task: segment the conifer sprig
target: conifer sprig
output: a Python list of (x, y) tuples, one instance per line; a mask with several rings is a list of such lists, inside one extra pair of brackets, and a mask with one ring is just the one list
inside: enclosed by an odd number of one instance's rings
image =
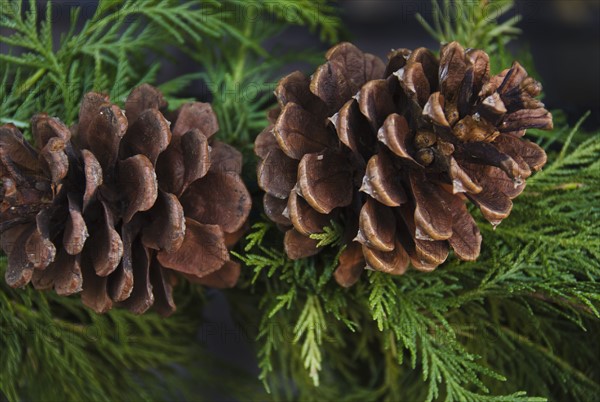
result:
[[(195, 55), (199, 72), (180, 77), (159, 86), (174, 109), (183, 101), (175, 96), (199, 78), (210, 78), (216, 84), (249, 83), (265, 88), (288, 57), (266, 59), (267, 53), (262, 47), (263, 42), (290, 25), (306, 26), (331, 41), (336, 38), (339, 20), (325, 1), (286, 0), (282, 2), (203, 1), (151, 0), (142, 2), (131, 0), (101, 0), (91, 15), (81, 8), (49, 3), (41, 6), (34, 0), (18, 0), (0, 3), (0, 28), (7, 30), (0, 40), (0, 124), (12, 123), (26, 131), (33, 114), (44, 111), (68, 123), (76, 121), (81, 95), (92, 90), (108, 93), (115, 102), (121, 103), (132, 88), (143, 82), (154, 84), (161, 64), (151, 60), (168, 58), (169, 46)], [(82, 400), (151, 400), (181, 398), (183, 390), (197, 388), (197, 381), (203, 382), (203, 393), (214, 384), (228, 388), (227, 394), (247, 397), (257, 389), (241, 382), (242, 375), (235, 377), (235, 389), (227, 378), (215, 379), (215, 368), (221, 366), (223, 372), (229, 374), (237, 371), (206, 356), (194, 338), (199, 316), (196, 301), (194, 311), (182, 311), (167, 321), (150, 314), (139, 317), (115, 309), (104, 316), (96, 316), (87, 311), (78, 298), (62, 298), (29, 290), (13, 290), (0, 285), (0, 371), (0, 395), (6, 395), (12, 402), (24, 399)], [(231, 124), (221, 124), (222, 139), (247, 136), (246, 147), (263, 122), (268, 95), (261, 89), (256, 95), (262, 98), (234, 98), (223, 110)], [(235, 7), (244, 10), (264, 9), (277, 18), (264, 21), (260, 28), (254, 26), (252, 18), (239, 18)], [(71, 16), (67, 31), (53, 37), (53, 26), (57, 13), (63, 15), (66, 6)], [(224, 99), (215, 90), (214, 99), (217, 105), (222, 104)], [(0, 275), (4, 275), (6, 260), (0, 257)], [(188, 297), (197, 293), (185, 288), (179, 292)], [(123, 331), (127, 339), (112, 335), (116, 329)], [(47, 335), (45, 329), (57, 327), (60, 331)], [(172, 364), (182, 364), (174, 371)]]
[(445, 43), (456, 41), (467, 47), (485, 49), (490, 53), (503, 46), (522, 31), (515, 26), (521, 19), (519, 14), (511, 16), (501, 23), (498, 20), (513, 11), (514, 0), (472, 0), (462, 1), (440, 0), (432, 0), (433, 10), (431, 24), (420, 14), (415, 15), (417, 19), (431, 36), (440, 42)]
[(0, 37), (3, 49), (0, 59), (0, 66), (5, 73), (4, 85), (9, 86), (3, 91), (28, 102), (4, 102), (0, 115), (3, 120), (14, 119), (25, 122), (33, 114), (42, 110), (59, 117), (71, 124), (77, 116), (79, 101), (84, 93), (91, 90), (108, 92), (115, 101), (121, 102), (131, 89), (141, 83), (154, 81), (159, 67), (159, 63), (147, 63), (153, 54), (165, 55), (168, 47), (172, 45), (182, 46), (188, 42), (198, 43), (209, 37), (216, 37), (236, 32), (236, 27), (228, 23), (221, 12), (219, 3), (194, 1), (181, 3), (173, 0), (149, 0), (142, 2), (130, 0), (101, 0), (92, 16), (88, 20), (80, 18), (82, 8), (63, 5), (60, 11), (65, 11), (63, 7), (70, 7), (70, 29), (58, 37), (54, 37), (52, 27), (57, 14), (52, 9), (58, 7), (49, 1), (40, 10), (35, 0), (18, 0), (2, 3), (0, 10), (0, 27), (8, 29), (9, 34)]
[[(600, 197), (600, 171), (598, 163), (600, 136), (598, 132), (563, 157), (557, 157), (531, 182), (525, 197), (515, 204), (511, 217), (494, 230), (483, 223), (484, 248), (479, 262), (468, 263), (452, 260), (432, 273), (411, 272), (397, 278), (373, 271), (367, 274), (368, 282), (346, 291), (330, 286), (335, 247), (325, 256), (293, 262), (286, 259), (262, 231), (261, 238), (244, 257), (244, 263), (255, 270), (255, 287), (268, 286), (260, 304), (266, 309), (262, 320), (259, 356), (262, 380), (275, 385), (272, 373), (287, 373), (301, 384), (304, 377), (314, 378), (314, 369), (321, 366), (321, 379), (331, 369), (329, 356), (344, 354), (345, 344), (316, 343), (308, 336), (304, 343), (287, 345), (286, 356), (294, 361), (284, 363), (275, 359), (276, 342), (264, 338), (265, 330), (281, 320), (296, 328), (307, 328), (315, 323), (307, 318), (324, 316), (318, 327), (321, 339), (334, 338), (348, 329), (360, 328), (354, 341), (380, 345), (376, 356), (392, 354), (393, 359), (383, 367), (381, 397), (394, 398), (397, 387), (383, 379), (390, 374), (398, 382), (402, 376), (421, 374), (420, 382), (405, 384), (400, 395), (411, 395), (417, 400), (546, 400), (527, 396), (522, 390), (534, 395), (548, 396), (557, 394), (583, 401), (598, 392), (597, 381), (600, 371), (591, 368), (597, 347), (588, 332), (600, 325), (600, 245), (598, 241), (600, 210), (595, 204)], [(543, 365), (534, 382), (524, 374), (528, 361), (516, 362), (512, 350), (518, 350), (525, 356), (536, 356), (535, 364)], [(320, 380), (320, 388), (302, 391), (313, 396), (337, 395), (344, 386)], [(559, 378), (574, 385), (556, 390), (547, 387)], [(351, 372), (375, 357), (369, 355), (350, 364)], [(573, 342), (565, 348), (562, 338), (567, 330)], [(267, 250), (278, 258), (266, 261), (263, 253)], [(369, 314), (374, 322), (363, 322), (361, 314)], [(312, 365), (304, 366), (306, 356), (313, 356)], [(359, 382), (350, 373), (346, 381)], [(326, 309), (314, 308), (315, 300)]]

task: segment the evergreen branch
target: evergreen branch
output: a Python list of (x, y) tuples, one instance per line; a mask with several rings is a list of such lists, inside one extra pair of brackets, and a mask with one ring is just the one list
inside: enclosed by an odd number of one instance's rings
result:
[(231, 24), (231, 35), (214, 38), (208, 38), (202, 46), (193, 46), (186, 50), (189, 55), (203, 65), (204, 69), (200, 74), (212, 95), (212, 104), (219, 119), (221, 139), (238, 146), (248, 153), (257, 134), (268, 125), (265, 111), (273, 105), (272, 94), (278, 81), (273, 73), (292, 61), (313, 62), (320, 53), (297, 49), (289, 49), (287, 44), (277, 44), (268, 53), (263, 47), (263, 42), (276, 36), (290, 25), (305, 26), (312, 30), (319, 31), (323, 39), (337, 41), (340, 22), (333, 9), (325, 0), (312, 1), (308, 0), (284, 0), (273, 2), (250, 2), (235, 0), (222, 1), (222, 8), (231, 14), (224, 20)]
[(244, 248), (245, 251), (249, 251), (257, 245), (262, 243), (268, 231), (272, 228), (272, 224), (267, 221), (262, 222), (258, 222), (252, 226), (252, 232), (245, 238), (249, 241)]
[[(205, 42), (202, 53), (219, 52), (219, 44), (228, 44), (235, 51), (242, 47), (252, 53), (244, 64), (239, 58), (227, 55), (227, 60), (216, 54), (220, 62), (213, 65), (218, 69), (231, 63), (240, 73), (235, 79), (244, 82), (268, 82), (276, 67), (290, 58), (262, 66), (256, 60), (267, 55), (259, 45), (275, 31), (267, 26), (247, 38), (239, 28), (235, 18), (222, 3), (193, 1), (183, 3), (176, 0), (149, 0), (142, 5), (134, 0), (101, 1), (91, 19), (81, 22), (79, 8), (72, 8), (70, 28), (62, 34), (57, 47), (51, 34), (52, 8), (50, 4), (38, 10), (36, 0), (18, 1), (0, 9), (0, 27), (10, 29), (0, 40), (7, 53), (0, 56), (2, 76), (0, 120), (14, 122), (25, 128), (34, 112), (45, 111), (69, 123), (74, 121), (78, 112), (78, 103), (84, 93), (91, 90), (109, 92), (114, 102), (123, 102), (131, 89), (143, 82), (154, 83), (159, 66), (146, 63), (152, 54), (161, 54), (166, 45)], [(138, 318), (117, 309), (101, 317), (87, 312), (77, 298), (60, 298), (51, 293), (46, 295), (29, 289), (24, 292), (13, 291), (2, 286), (0, 293), (0, 316), (2, 320), (0, 389), (12, 400), (44, 398), (62, 400), (172, 399), (170, 386), (181, 382), (167, 365), (188, 362), (195, 358), (201, 360), (192, 340), (198, 320), (183, 318), (191, 313), (160, 321), (152, 313)], [(246, 113), (249, 120), (239, 119), (236, 131), (247, 130), (253, 136), (264, 121), (264, 108), (271, 100), (261, 92), (249, 112), (244, 112), (245, 102), (232, 102), (232, 110)], [(58, 342), (36, 335), (20, 335), (36, 323), (51, 324), (74, 335)], [(177, 105), (176, 93), (199, 74), (164, 84), (165, 94), (173, 107)], [(135, 332), (135, 344), (103, 336), (112, 325)], [(273, 252), (263, 263), (271, 277), (280, 264), (295, 265)], [(293, 289), (281, 294), (277, 301), (282, 302), (281, 309), (290, 309), (295, 298)], [(327, 22), (317, 21), (313, 27), (330, 26), (336, 32), (339, 19)], [(314, 10), (320, 2), (309, 2), (301, 11)], [(101, 335), (92, 340), (85, 337), (97, 329)], [(302, 339), (311, 338), (310, 329), (302, 329)], [(160, 372), (161, 381), (151, 374), (152, 370)], [(305, 16), (297, 24), (309, 24)], [(281, 30), (285, 23), (278, 23), (275, 30)], [(73, 371), (79, 374), (68, 382)], [(246, 57), (244, 50), (236, 53)], [(249, 67), (251, 62), (260, 68)], [(261, 248), (268, 256), (269, 249)]]
[[(195, 42), (203, 40), (204, 36), (217, 37), (229, 32), (235, 28), (221, 21), (222, 16), (216, 11), (220, 6), (213, 2), (203, 3), (196, 1), (182, 3), (174, 0), (147, 0), (141, 6), (139, 2), (131, 0), (112, 1), (104, 0), (99, 3), (94, 15), (77, 31), (80, 8), (72, 8), (70, 29), (62, 35), (58, 48), (54, 48), (51, 23), (53, 14), (51, 3), (47, 3), (43, 13), (38, 13), (36, 1), (29, 0), (24, 8), (25, 0), (17, 0), (0, 9), (0, 27), (9, 28), (9, 35), (0, 37), (0, 42), (8, 47), (8, 53), (0, 55), (0, 67), (14, 72), (17, 67), (21, 77), (30, 77), (22, 81), (15, 75), (10, 75), (4, 81), (18, 83), (12, 86), (12, 96), (17, 99), (36, 98), (38, 102), (24, 103), (22, 108), (11, 104), (2, 109), (0, 118), (22, 120), (21, 116), (29, 117), (41, 110), (60, 117), (69, 124), (77, 117), (79, 101), (84, 93), (92, 90), (107, 91), (112, 84), (111, 95), (117, 95), (121, 98), (142, 81), (152, 81), (157, 67), (144, 62), (149, 53), (162, 54), (166, 46), (172, 43), (181, 43), (188, 39)], [(38, 14), (44, 15), (43, 23), (38, 25)]]
[[(578, 385), (570, 391), (567, 387), (560, 392), (580, 400), (594, 393), (591, 383), (594, 373), (584, 373), (580, 367), (589, 367), (592, 351), (569, 369), (564, 364), (572, 364), (574, 352), (566, 351), (543, 357), (542, 351), (559, 347), (561, 337), (550, 329), (569, 322), (583, 330), (600, 309), (600, 256), (598, 239), (600, 210), (594, 205), (600, 196), (598, 160), (598, 135), (594, 135), (560, 159), (550, 161), (547, 168), (537, 174), (526, 192), (514, 206), (511, 216), (496, 230), (482, 223), (484, 246), (479, 262), (463, 263), (453, 260), (432, 273), (410, 272), (399, 278), (376, 272), (368, 273), (368, 286), (357, 285), (350, 291), (319, 291), (328, 283), (320, 281), (331, 276), (330, 265), (321, 263), (321, 280), (315, 281), (313, 258), (291, 264), (282, 259), (268, 277), (269, 294), (263, 295), (263, 303), (275, 306), (268, 316), (270, 320), (278, 320), (285, 316), (297, 326), (303, 322), (307, 328), (305, 299), (317, 297), (323, 307), (323, 336), (339, 334), (348, 321), (350, 329), (360, 324), (360, 336), (353, 343), (376, 342), (382, 348), (377, 353), (393, 356), (397, 363), (386, 362), (377, 398), (398, 399), (398, 392), (417, 400), (545, 400), (516, 391), (517, 386), (534, 394), (551, 396), (550, 391), (544, 384), (551, 378), (572, 378)], [(331, 364), (327, 356), (337, 356), (343, 346), (332, 346), (323, 339), (318, 350), (315, 335), (297, 348), (291, 346), (284, 354), (304, 367), (308, 350), (313, 351), (308, 367), (320, 367), (320, 389), (305, 390), (312, 395), (340, 395), (323, 374)], [(520, 377), (513, 383), (520, 370), (513, 358), (497, 358), (517, 346), (497, 329), (503, 327), (527, 337), (536, 345), (531, 351), (544, 366), (535, 384)], [(398, 386), (398, 377), (422, 373), (422, 381)], [(280, 369), (295, 376), (301, 384), (302, 372), (292, 363)], [(361, 322), (361, 314), (370, 314), (374, 321), (375, 331), (369, 329), (370, 323)], [(573, 348), (590, 348), (589, 341), (580, 336)], [(364, 365), (372, 358), (367, 352), (357, 364)], [(346, 381), (356, 381), (350, 371)], [(349, 369), (340, 361), (342, 371)], [(325, 261), (336, 261), (330, 255)], [(410, 363), (406, 369), (405, 356)], [(358, 388), (355, 395), (362, 395)]]
[(484, 49), (490, 53), (495, 51), (498, 47), (498, 43), (504, 45), (521, 32), (515, 25), (520, 21), (520, 16), (516, 15), (499, 24), (498, 19), (510, 12), (514, 4), (513, 0), (499, 0), (491, 2), (487, 0), (467, 1), (432, 0), (433, 7), (432, 20), (432, 25), (421, 15), (417, 13), (416, 18), (430, 35), (441, 43), (448, 43), (452, 41), (457, 41), (466, 47)]
[[(370, 305), (380, 330), (392, 331), (398, 343), (398, 348), (408, 350), (411, 357), (411, 367), (416, 367), (418, 360), (423, 372), (423, 379), (428, 381), (428, 392), (425, 399), (429, 401), (439, 398), (441, 391), (439, 384), (445, 385), (443, 390), (447, 400), (467, 400), (474, 401), (486, 399), (484, 394), (472, 392), (464, 385), (473, 383), (484, 393), (490, 392), (479, 379), (479, 375), (486, 375), (503, 381), (503, 377), (475, 362), (476, 356), (469, 353), (456, 341), (456, 334), (443, 315), (446, 311), (445, 306), (425, 302), (428, 297), (421, 299), (421, 289), (416, 291), (399, 288), (391, 276), (373, 271), (369, 276), (372, 288), (369, 298)], [(420, 304), (427, 311), (419, 311)], [(489, 400), (501, 400), (505, 397), (494, 398)]]
[(307, 370), (315, 386), (319, 386), (319, 372), (321, 368), (322, 355), (320, 350), (322, 342), (323, 332), (326, 327), (325, 318), (319, 300), (317, 296), (309, 296), (294, 328), (294, 342), (297, 343), (301, 341), (301, 354), (304, 361), (304, 365)]
[(309, 235), (311, 239), (318, 240), (317, 247), (334, 246), (341, 246), (342, 239), (343, 233), (343, 227), (337, 222), (333, 220), (330, 222), (331, 226), (325, 226), (322, 233), (317, 233)]
[(600, 392), (600, 386), (598, 383), (591, 379), (585, 374), (573, 367), (566, 361), (557, 356), (550, 350), (517, 333), (510, 328), (502, 325), (501, 330), (516, 341), (523, 344), (525, 346), (545, 355), (547, 359), (548, 359), (564, 370), (588, 385), (597, 392)]
[[(1, 346), (0, 363), (1, 367), (0, 388), (10, 400), (80, 400), (82, 395), (94, 400), (104, 401), (130, 399), (150, 400), (174, 391), (150, 373), (150, 369), (165, 367), (170, 364), (188, 362), (198, 354), (182, 341), (195, 333), (197, 323), (181, 316), (167, 321), (153, 314), (138, 317), (125, 311), (115, 309), (103, 317), (82, 308), (79, 298), (68, 298), (29, 289), (15, 291), (2, 284), (0, 288), (0, 342)], [(3, 276), (7, 260), (3, 257), (0, 261), (0, 272)], [(152, 397), (151, 391), (158, 392)], [(151, 381), (160, 386), (152, 386)]]
[(563, 147), (556, 160), (554, 163), (561, 161), (566, 155), (570, 147), (572, 141), (575, 135), (579, 130), (584, 121), (590, 116), (591, 112), (587, 111), (578, 121), (572, 129), (570, 133), (566, 137)]

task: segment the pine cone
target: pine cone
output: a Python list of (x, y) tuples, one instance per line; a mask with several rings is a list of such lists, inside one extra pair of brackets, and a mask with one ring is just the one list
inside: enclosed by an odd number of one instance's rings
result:
[(35, 147), (30, 145), (16, 127), (9, 125), (0, 127), (0, 176), (2, 187), (0, 194), (1, 244), (8, 256), (7, 283), (16, 288), (32, 282), (36, 289), (55, 289), (58, 294), (67, 295), (82, 292), (82, 301), (97, 312), (106, 312), (116, 303), (136, 313), (143, 313), (153, 305), (159, 313), (166, 315), (176, 310), (172, 296), (173, 272), (178, 271), (193, 281), (213, 287), (227, 287), (235, 285), (241, 268), (229, 258), (228, 248), (239, 239), (250, 209), (251, 199), (240, 177), (241, 154), (231, 147), (210, 138), (218, 131), (217, 119), (208, 103), (187, 103), (174, 114), (172, 125), (159, 111), (167, 106), (161, 93), (150, 85), (142, 85), (130, 93), (124, 111), (110, 102), (107, 96), (96, 93), (86, 93), (81, 105), (79, 123), (70, 130), (60, 121), (45, 114), (34, 115), (31, 124)]
[(288, 256), (293, 259), (314, 255), (319, 251), (309, 235), (318, 232), (334, 218), (344, 223), (346, 248), (335, 273), (336, 280), (345, 287), (356, 282), (364, 266), (393, 274), (404, 274), (410, 263), (418, 270), (431, 271), (447, 259), (450, 246), (461, 260), (475, 260), (480, 253), (481, 235), (465, 204), (468, 199), (477, 206), (488, 221), (496, 225), (510, 214), (513, 199), (523, 191), (526, 178), (545, 164), (547, 156), (539, 146), (521, 138), (527, 128), (552, 129), (551, 115), (535, 97), (542, 89), (518, 63), (496, 76), (490, 76), (488, 55), (480, 50), (465, 50), (456, 42), (442, 47), (440, 61), (427, 49), (391, 51), (386, 64), (375, 56), (363, 53), (350, 43), (342, 43), (327, 52), (327, 62), (319, 67), (310, 79), (298, 71), (281, 80), (275, 92), (280, 108), (269, 116), (272, 124), (261, 133), (255, 142), (255, 152), (261, 159), (258, 169), (259, 186), (265, 190), (264, 205), (266, 214), (286, 231), (285, 245)]

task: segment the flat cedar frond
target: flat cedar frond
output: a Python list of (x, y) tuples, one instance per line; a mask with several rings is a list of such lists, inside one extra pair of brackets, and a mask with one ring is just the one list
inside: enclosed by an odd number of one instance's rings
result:
[(319, 372), (321, 368), (322, 355), (321, 354), (321, 347), (323, 335), (323, 331), (326, 325), (325, 319), (321, 305), (317, 296), (311, 295), (307, 299), (303, 309), (294, 328), (294, 342), (302, 344), (301, 353), (304, 360), (304, 365), (307, 370), (315, 386), (319, 386)]
[[(256, 84), (261, 88), (256, 98), (235, 99), (228, 103), (215, 92), (215, 99), (228, 119), (221, 122), (224, 140), (256, 134), (263, 123), (265, 109), (270, 103), (268, 85), (276, 72), (291, 56), (259, 63), (268, 54), (260, 45), (290, 24), (305, 26), (319, 33), (327, 40), (336, 40), (340, 22), (325, 1), (288, 1), (278, 3), (157, 0), (101, 0), (91, 16), (84, 16), (78, 7), (24, 0), (3, 3), (0, 9), (1, 44), (3, 52), (0, 56), (0, 124), (11, 123), (26, 131), (32, 114), (43, 111), (70, 124), (76, 120), (82, 94), (92, 90), (108, 93), (116, 103), (121, 103), (132, 88), (142, 83), (155, 83), (160, 65), (148, 61), (165, 55), (169, 45), (198, 56), (198, 69), (206, 74), (194, 73), (163, 84), (161, 89), (174, 109), (181, 104), (176, 94), (197, 79), (209, 77), (212, 83), (229, 85), (235, 89), (235, 83)], [(0, 296), (2, 334), (0, 338), (1, 394), (12, 400), (29, 399), (78, 400), (169, 399), (174, 397), (170, 390), (194, 388), (185, 374), (167, 365), (181, 363), (205, 383), (232, 384), (226, 379), (215, 380), (215, 373), (202, 367), (193, 368), (191, 361), (195, 358), (203, 364), (211, 361), (194, 339), (198, 320), (183, 318), (189, 311), (165, 321), (152, 314), (140, 318), (117, 310), (100, 317), (90, 314), (77, 298), (58, 298), (54, 295), (11, 290), (2, 285)], [(66, 7), (70, 13), (69, 28), (53, 37), (53, 18)], [(242, 18), (239, 12), (253, 11), (257, 8), (269, 14), (260, 29), (249, 29), (253, 22), (251, 13)], [(57, 339), (45, 333), (56, 326), (62, 335), (67, 331), (70, 336)], [(233, 395), (244, 387), (237, 377), (236, 384), (226, 393)], [(309, 60), (307, 53), (300, 52), (293, 57)], [(0, 263), (2, 276), (7, 262), (1, 259)], [(123, 331), (126, 339), (114, 334), (114, 330)], [(273, 261), (266, 261), (265, 266), (274, 267)], [(254, 241), (263, 241), (259, 234)], [(290, 303), (282, 296), (279, 301)], [(276, 253), (269, 257), (276, 261)]]
[(318, 240), (317, 247), (322, 247), (332, 245), (341, 246), (341, 241), (343, 234), (343, 227), (339, 223), (335, 221), (331, 221), (331, 225), (323, 228), (323, 232), (310, 235), (310, 239)]
[[(16, 0), (3, 5), (0, 9), (0, 27), (7, 28), (10, 34), (0, 37), (0, 42), (8, 51), (0, 55), (0, 65), (3, 71), (10, 71), (4, 81), (10, 84), (12, 98), (21, 99), (38, 98), (38, 102), (27, 102), (23, 106), (13, 103), (3, 104), (0, 118), (23, 120), (41, 110), (60, 117), (69, 124), (75, 120), (82, 94), (92, 90), (109, 92), (114, 101), (121, 102), (131, 89), (143, 82), (153, 81), (157, 71), (156, 66), (150, 66), (146, 61), (151, 53), (162, 54), (169, 44), (181, 44), (185, 41), (201, 42), (206, 37), (216, 37), (236, 29), (222, 21), (217, 12), (219, 8), (218, 3), (193, 1), (183, 3), (171, 0), (149, 0), (142, 3), (131, 0), (112, 1), (106, 0), (100, 1), (94, 14), (78, 29), (80, 7), (70, 7), (70, 30), (55, 39), (52, 34), (53, 9), (51, 1), (38, 11), (37, 1)], [(20, 74), (13, 76), (17, 67)]]
[[(181, 316), (167, 322), (155, 314), (139, 317), (122, 310), (116, 310), (107, 315), (97, 315), (83, 308), (78, 298), (63, 298), (52, 293), (44, 294), (31, 289), (21, 290), (12, 290), (2, 282), (0, 286), (0, 317), (2, 341), (0, 389), (11, 400), (77, 400), (83, 395), (94, 400), (152, 399), (151, 388), (145, 390), (139, 386), (139, 382), (147, 384), (157, 383), (157, 378), (146, 370), (153, 368), (164, 367), (175, 362), (185, 363), (195, 352), (182, 341), (195, 332), (197, 324)], [(169, 391), (166, 383), (162, 383), (162, 393), (166, 396)], [(1, 272), (3, 277), (5, 262), (3, 258)], [(180, 338), (179, 343), (173, 339), (174, 334)], [(35, 378), (35, 387), (31, 383), (31, 378)]]
[(267, 39), (276, 37), (289, 26), (308, 26), (311, 30), (319, 32), (322, 39), (331, 42), (337, 41), (341, 23), (340, 19), (335, 13), (335, 9), (324, 0), (288, 0), (269, 2), (228, 0), (221, 3), (226, 19), (242, 36), (226, 36), (207, 39), (199, 45), (190, 46), (187, 51), (192, 58), (204, 66), (201, 77), (211, 93), (213, 106), (219, 119), (223, 139), (242, 148), (247, 154), (251, 154), (251, 145), (255, 137), (266, 125), (266, 110), (273, 106), (272, 94), (279, 79), (273, 74), (291, 62), (313, 63), (319, 52), (303, 49), (290, 49), (287, 44), (276, 42), (270, 45), (273, 49), (265, 50), (264, 43)]
[[(591, 338), (581, 331), (591, 325), (596, 326), (600, 302), (600, 244), (598, 240), (600, 211), (595, 204), (600, 197), (600, 172), (597, 160), (600, 155), (600, 135), (595, 134), (569, 152), (555, 157), (543, 171), (535, 175), (521, 202), (515, 204), (511, 217), (494, 230), (484, 225), (485, 246), (480, 261), (469, 263), (453, 260), (431, 273), (412, 272), (396, 278), (377, 272), (368, 273), (368, 286), (360, 285), (348, 291), (339, 290), (345, 300), (333, 311), (324, 310), (324, 327), (319, 329), (323, 337), (333, 337), (347, 325), (360, 327), (359, 337), (380, 345), (383, 355), (391, 354), (399, 368), (388, 362), (383, 370), (394, 378), (382, 384), (378, 395), (384, 399), (397, 397), (398, 388), (393, 382), (413, 371), (422, 373), (423, 386), (412, 382), (401, 387), (401, 395), (410, 395), (419, 400), (543, 400), (516, 391), (524, 389), (535, 395), (549, 395), (548, 382), (562, 378), (573, 384), (573, 389), (562, 387), (560, 393), (582, 401), (597, 391), (597, 370), (586, 373), (595, 353)], [(261, 322), (264, 329), (284, 316), (296, 328), (308, 328), (307, 307), (318, 297), (322, 306), (329, 305), (326, 294), (336, 293), (322, 281), (316, 289), (311, 275), (328, 272), (327, 263), (315, 272), (313, 257), (292, 264), (280, 253), (280, 260), (273, 260), (263, 304), (276, 307)], [(345, 346), (322, 343), (319, 350), (313, 334), (298, 345), (287, 345), (298, 351), (285, 353), (289, 357), (295, 356), (299, 360), (274, 369), (272, 351), (278, 346), (265, 344), (260, 354), (263, 381), (273, 380), (272, 374), (286, 372), (301, 383), (303, 374), (314, 378), (314, 369), (321, 361), (321, 372), (327, 372), (329, 356), (342, 354)], [(530, 381), (519, 366), (510, 350), (521, 350), (525, 356), (535, 356), (535, 364), (544, 366), (536, 373), (537, 383)], [(331, 388), (327, 375), (320, 374), (320, 386), (307, 395), (336, 395), (345, 386)], [(260, 287), (262, 262), (259, 254), (246, 254), (246, 264), (256, 269), (255, 285)], [(576, 343), (563, 350), (559, 322), (561, 327), (568, 326)], [(320, 359), (311, 361), (306, 374), (298, 372), (309, 355)], [(374, 322), (362, 322), (357, 310), (372, 315)], [(574, 359), (578, 349), (591, 351)]]
[(510, 12), (514, 5), (512, 0), (498, 0), (494, 1), (482, 0), (454, 1), (446, 0), (432, 0), (433, 8), (433, 26), (417, 13), (417, 19), (428, 33), (439, 42), (447, 43), (453, 41), (457, 41), (468, 47), (485, 49), (492, 52), (498, 48), (498, 40), (502, 46), (522, 31), (515, 26), (520, 20), (520, 15), (515, 15), (500, 24), (497, 19)]

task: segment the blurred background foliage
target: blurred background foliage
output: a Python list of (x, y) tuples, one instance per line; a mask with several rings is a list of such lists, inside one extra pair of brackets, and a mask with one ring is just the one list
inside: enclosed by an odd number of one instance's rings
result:
[[(118, 309), (99, 317), (82, 306), (77, 297), (65, 298), (28, 289), (15, 291), (0, 281), (0, 394), (12, 401), (29, 400), (421, 400), (597, 400), (600, 390), (600, 313), (600, 207), (600, 172), (598, 10), (598, 1), (551, 2), (465, 0), (453, 2), (279, 0), (258, 2), (237, 1), (105, 0), (98, 2), (43, 2), (17, 0), (0, 3), (0, 123), (11, 122), (27, 131), (29, 117), (42, 110), (71, 123), (77, 119), (79, 98), (90, 89), (108, 92), (117, 104), (141, 81), (159, 85), (173, 108), (192, 98), (212, 102), (220, 120), (219, 138), (240, 148), (245, 154), (244, 178), (256, 198), (250, 235), (234, 252), (247, 266), (237, 289), (223, 292), (182, 285), (177, 290), (178, 313), (166, 320), (152, 313), (139, 317)], [(266, 111), (275, 105), (272, 93), (279, 77), (298, 68), (310, 74), (330, 44), (349, 39), (368, 52), (383, 56), (393, 47), (439, 47), (439, 43), (454, 40), (489, 51), (495, 71), (508, 67), (516, 58), (545, 85), (547, 107), (553, 110), (556, 129), (551, 132), (529, 131), (527, 136), (548, 150), (549, 164), (532, 179), (507, 220), (495, 230), (481, 222), (484, 245), (480, 259), (472, 264), (452, 259), (431, 274), (412, 272), (397, 278), (369, 271), (353, 289), (341, 289), (331, 280), (338, 252), (335, 226), (322, 236), (327, 249), (315, 258), (292, 262), (284, 256), (281, 234), (261, 216), (261, 196), (254, 177), (253, 140), (266, 124)]]

